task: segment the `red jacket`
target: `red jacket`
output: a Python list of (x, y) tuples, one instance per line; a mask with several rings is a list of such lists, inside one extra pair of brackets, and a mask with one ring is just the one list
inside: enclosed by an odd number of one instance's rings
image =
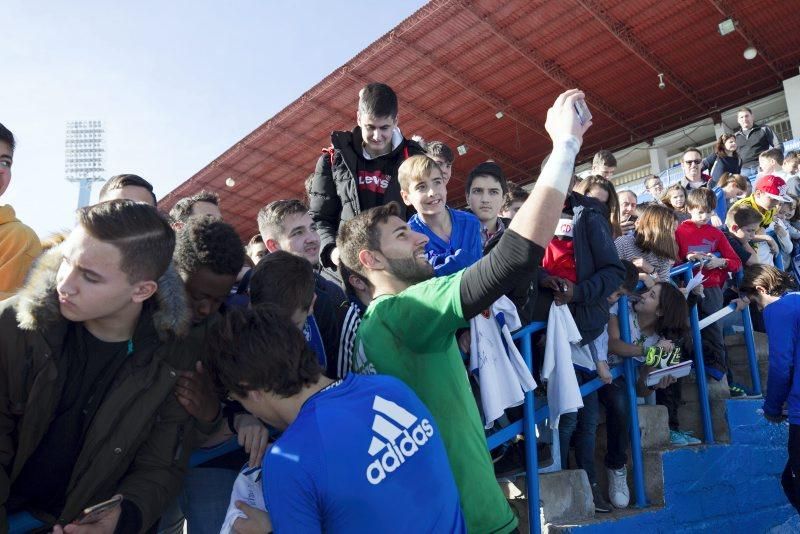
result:
[(741, 260), (731, 246), (723, 233), (718, 229), (709, 224), (698, 227), (691, 219), (679, 224), (675, 235), (679, 250), (679, 257), (682, 263), (686, 263), (686, 256), (690, 253), (712, 253), (719, 252), (722, 258), (728, 260), (727, 268), (703, 269), (706, 281), (702, 284), (706, 287), (722, 287), (728, 277), (727, 272), (737, 272), (741, 267)]

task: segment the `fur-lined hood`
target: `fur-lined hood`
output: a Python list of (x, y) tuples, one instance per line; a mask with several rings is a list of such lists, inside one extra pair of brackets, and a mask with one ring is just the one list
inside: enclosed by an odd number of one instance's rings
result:
[[(20, 328), (24, 330), (38, 330), (59, 323), (63, 320), (60, 310), (56, 288), (56, 276), (62, 257), (61, 247), (57, 246), (42, 254), (30, 271), (25, 286), (18, 291), (15, 305), (17, 321)], [(153, 324), (160, 339), (165, 340), (176, 337), (184, 337), (189, 331), (191, 324), (191, 317), (183, 282), (171, 264), (158, 281), (158, 289), (155, 296), (155, 308), (153, 312)]]

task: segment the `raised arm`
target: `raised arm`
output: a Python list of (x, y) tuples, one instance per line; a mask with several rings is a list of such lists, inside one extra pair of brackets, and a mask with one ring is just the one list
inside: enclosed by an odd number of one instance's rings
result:
[(573, 105), (585, 96), (575, 88), (561, 94), (548, 111), (545, 127), (553, 142), (553, 150), (533, 190), (512, 221), (498, 244), (490, 253), (464, 272), (461, 283), (461, 297), (463, 314), (466, 319), (472, 318), (513, 287), (522, 277), (527, 276), (540, 264), (544, 249), (552, 238), (572, 179), (575, 158), (580, 148), (583, 136), (590, 126), (591, 121), (581, 125)]

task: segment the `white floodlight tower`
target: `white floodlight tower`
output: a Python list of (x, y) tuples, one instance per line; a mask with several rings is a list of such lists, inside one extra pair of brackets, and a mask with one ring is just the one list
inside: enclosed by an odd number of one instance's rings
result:
[(67, 181), (79, 183), (79, 189), (78, 208), (83, 207), (89, 204), (91, 195), (92, 183), (103, 181), (105, 147), (104, 146), (104, 131), (101, 120), (80, 120), (78, 121), (68, 121), (66, 125), (65, 158), (65, 173)]

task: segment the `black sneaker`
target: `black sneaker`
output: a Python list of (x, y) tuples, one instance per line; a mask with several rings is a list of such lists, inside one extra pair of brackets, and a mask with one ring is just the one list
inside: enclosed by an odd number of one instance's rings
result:
[(504, 453), (498, 459), (493, 459), (495, 475), (497, 479), (512, 479), (526, 474), (526, 466), (523, 447), (521, 441), (507, 446)]
[(610, 513), (613, 508), (611, 504), (604, 497), (602, 492), (597, 483), (591, 485), (595, 511), (597, 513)]

